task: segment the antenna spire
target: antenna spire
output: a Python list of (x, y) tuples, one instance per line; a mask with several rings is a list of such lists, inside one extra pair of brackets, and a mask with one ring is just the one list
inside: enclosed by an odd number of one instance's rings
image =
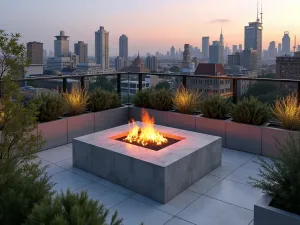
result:
[(257, 22), (259, 22), (259, 1), (257, 1)]
[(261, 22), (263, 25), (263, 5), (262, 0), (261, 1), (261, 14), (260, 12), (261, 18)]

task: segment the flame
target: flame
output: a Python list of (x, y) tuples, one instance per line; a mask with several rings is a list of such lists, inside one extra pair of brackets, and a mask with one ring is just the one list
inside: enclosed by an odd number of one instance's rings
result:
[(163, 143), (167, 143), (168, 141), (162, 134), (155, 130), (154, 125), (154, 118), (149, 116), (148, 112), (144, 109), (142, 109), (142, 113), (141, 113), (143, 125), (141, 129), (132, 118), (131, 123), (129, 123), (130, 130), (127, 136), (124, 140), (131, 143), (135, 142), (144, 146), (146, 146), (149, 144), (162, 145)]

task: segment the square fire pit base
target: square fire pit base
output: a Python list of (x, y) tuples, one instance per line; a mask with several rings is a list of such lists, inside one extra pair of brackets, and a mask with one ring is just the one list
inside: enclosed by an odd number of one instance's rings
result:
[(110, 181), (138, 193), (146, 196), (161, 203), (166, 203), (191, 186), (191, 185), (210, 172), (221, 165), (222, 151), (222, 141), (220, 137), (202, 134), (178, 129), (155, 125), (155, 128), (166, 137), (177, 139), (177, 142), (169, 146), (158, 151), (154, 151), (149, 149), (116, 140), (128, 132), (128, 125), (118, 127), (73, 139), (73, 166)]

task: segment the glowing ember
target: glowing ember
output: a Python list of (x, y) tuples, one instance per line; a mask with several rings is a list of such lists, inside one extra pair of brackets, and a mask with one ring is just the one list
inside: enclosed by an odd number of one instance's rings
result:
[(155, 130), (154, 125), (154, 118), (151, 118), (148, 113), (145, 109), (142, 109), (142, 117), (143, 127), (140, 128), (135, 122), (132, 118), (131, 124), (130, 122), (129, 124), (130, 130), (127, 136), (124, 140), (131, 143), (135, 142), (140, 144), (144, 146), (146, 146), (149, 144), (162, 145), (163, 143), (167, 143), (168, 141), (162, 134)]

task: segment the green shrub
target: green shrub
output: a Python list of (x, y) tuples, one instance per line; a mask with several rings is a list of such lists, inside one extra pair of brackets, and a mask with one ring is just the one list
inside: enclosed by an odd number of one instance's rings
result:
[(270, 111), (269, 107), (266, 103), (264, 104), (258, 100), (258, 99), (251, 96), (249, 99), (245, 98), (237, 103), (236, 105), (233, 105), (232, 116), (233, 121), (240, 123), (257, 125), (261, 125), (267, 122), (268, 122), (270, 115)]
[(172, 109), (173, 108), (172, 95), (169, 90), (163, 89), (158, 89), (160, 90), (155, 90), (151, 92), (149, 96), (150, 100), (149, 101), (152, 109), (167, 111)]
[(43, 93), (38, 96), (38, 97), (34, 99), (34, 103), (38, 105), (38, 113), (39, 111), (38, 118), (39, 122), (43, 122), (52, 121), (57, 119), (65, 113), (65, 103), (63, 98), (59, 95), (48, 93)]
[(278, 160), (273, 160), (272, 164), (267, 162), (263, 159), (261, 157), (258, 163), (262, 168), (259, 175), (263, 179), (257, 179), (251, 178), (251, 183), (254, 187), (259, 189), (273, 198), (271, 205), (278, 208), (300, 215), (300, 197), (299, 193), (300, 187), (300, 140), (299, 135), (297, 138), (293, 138), (290, 136), (286, 142), (287, 143), (278, 144), (281, 154)]
[(156, 83), (155, 89), (158, 89), (156, 90), (161, 89), (165, 89), (169, 90), (170, 88), (170, 83), (167, 81), (160, 81), (157, 85)]
[(227, 119), (225, 118), (229, 115), (231, 108), (226, 99), (219, 95), (212, 95), (207, 98), (200, 103), (200, 110), (203, 115), (208, 118), (219, 119)]
[(142, 90), (137, 92), (133, 98), (133, 104), (137, 107), (147, 108), (151, 108), (150, 99), (150, 94), (153, 90), (152, 88), (148, 88), (146, 89), (142, 89)]
[(28, 216), (31, 212), (35, 204), (39, 203), (47, 196), (51, 196), (52, 194), (51, 189), (53, 185), (49, 180), (48, 176), (44, 174), (44, 169), (40, 169), (38, 164), (31, 164), (23, 162), (22, 164), (18, 164), (15, 160), (5, 160), (0, 162), (0, 224), (15, 225), (19, 225), (24, 223)]
[(107, 222), (108, 210), (106, 210), (102, 204), (100, 207), (98, 201), (89, 199), (86, 192), (82, 192), (78, 194), (71, 193), (69, 189), (66, 194), (61, 193), (54, 198), (48, 197), (43, 202), (38, 205), (36, 205), (33, 211), (25, 225), (41, 225), (39, 224), (48, 225), (73, 225), (77, 224), (94, 225), (120, 225), (123, 219), (118, 219), (117, 211), (114, 214), (110, 222)]
[(89, 96), (88, 105), (88, 109), (92, 111), (92, 112), (96, 112), (112, 108), (115, 108), (121, 105), (120, 98), (118, 94), (114, 92), (109, 91), (99, 88), (96, 89), (90, 92)]

